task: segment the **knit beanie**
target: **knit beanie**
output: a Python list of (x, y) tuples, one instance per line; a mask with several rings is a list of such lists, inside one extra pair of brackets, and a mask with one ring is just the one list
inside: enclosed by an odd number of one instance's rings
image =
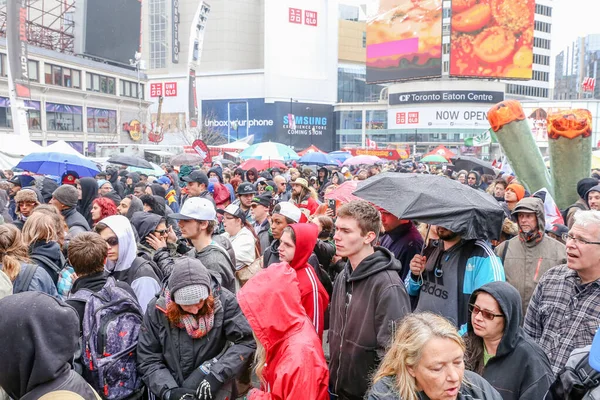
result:
[(66, 206), (74, 208), (78, 205), (78, 190), (74, 187), (70, 185), (62, 185), (53, 192), (52, 197), (62, 204)]
[(509, 185), (506, 188), (506, 190), (511, 190), (515, 193), (517, 197), (517, 201), (519, 201), (525, 197), (525, 189), (522, 185), (514, 183)]
[(188, 257), (181, 257), (175, 261), (173, 271), (168, 284), (173, 300), (180, 305), (194, 305), (207, 298), (210, 293), (210, 274), (200, 260)]
[(577, 192), (580, 198), (585, 199), (585, 197), (588, 191), (593, 187), (599, 184), (598, 180), (594, 178), (582, 178), (577, 184)]

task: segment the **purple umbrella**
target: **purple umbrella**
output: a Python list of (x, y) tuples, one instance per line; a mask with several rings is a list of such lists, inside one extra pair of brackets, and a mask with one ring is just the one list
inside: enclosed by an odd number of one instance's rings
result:
[(366, 155), (359, 155), (350, 158), (345, 161), (344, 161), (343, 165), (345, 166), (354, 165), (372, 165), (383, 162), (383, 160), (376, 156)]

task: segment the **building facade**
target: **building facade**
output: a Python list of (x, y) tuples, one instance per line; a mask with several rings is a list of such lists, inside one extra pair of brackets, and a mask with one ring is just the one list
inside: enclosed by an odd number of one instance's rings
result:
[(578, 38), (569, 46), (557, 55), (555, 61), (555, 80), (554, 99), (559, 100), (571, 100), (587, 98), (598, 98), (595, 93), (584, 91), (582, 87), (583, 80), (587, 77), (596, 78), (600, 76), (598, 73), (598, 60), (600, 57), (600, 33)]

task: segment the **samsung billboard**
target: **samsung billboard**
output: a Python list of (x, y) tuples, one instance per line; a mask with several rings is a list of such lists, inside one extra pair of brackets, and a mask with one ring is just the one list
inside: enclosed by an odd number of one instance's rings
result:
[(301, 150), (313, 144), (325, 151), (333, 150), (334, 143), (333, 106), (319, 104), (292, 102), (265, 103), (264, 99), (228, 99), (224, 100), (202, 100), (202, 117), (204, 129), (216, 131), (231, 142), (251, 135), (255, 135), (255, 143), (270, 141), (277, 142), (292, 146), (295, 150)]

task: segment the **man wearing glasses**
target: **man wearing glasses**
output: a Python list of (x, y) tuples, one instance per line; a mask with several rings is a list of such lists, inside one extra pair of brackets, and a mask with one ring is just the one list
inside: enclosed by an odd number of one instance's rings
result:
[(575, 215), (575, 221), (569, 233), (565, 235), (567, 263), (553, 268), (543, 275), (534, 292), (525, 317), (524, 330), (543, 348), (551, 363), (553, 373), (557, 374), (564, 366), (572, 351), (591, 344), (596, 331), (600, 325), (600, 211), (578, 211)]
[(285, 177), (281, 175), (277, 175), (273, 179), (276, 185), (276, 194), (275, 198), (280, 202), (288, 202), (291, 198), (291, 192), (288, 187)]
[(530, 299), (537, 284), (546, 271), (555, 266), (566, 263), (565, 245), (545, 234), (545, 219), (544, 206), (541, 199), (534, 197), (528, 197), (519, 201), (511, 214), (516, 217), (519, 229), (519, 234), (510, 240), (502, 243), (495, 249), (495, 253), (500, 257), (503, 263), (507, 281), (518, 290), (522, 300), (523, 315), (525, 315)]

